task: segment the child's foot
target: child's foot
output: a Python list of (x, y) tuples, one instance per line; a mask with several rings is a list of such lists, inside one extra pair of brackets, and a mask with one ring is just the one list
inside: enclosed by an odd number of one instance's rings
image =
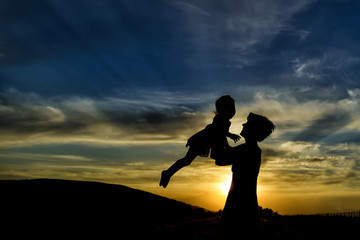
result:
[(162, 170), (160, 183), (159, 185), (164, 187), (165, 188), (166, 188), (169, 182), (171, 176), (168, 174), (166, 170), (164, 170), (163, 172)]

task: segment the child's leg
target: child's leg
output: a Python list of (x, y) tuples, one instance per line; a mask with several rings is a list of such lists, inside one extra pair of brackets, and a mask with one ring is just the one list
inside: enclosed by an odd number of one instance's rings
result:
[(167, 173), (172, 176), (173, 175), (182, 168), (191, 164), (192, 162), (196, 157), (198, 155), (196, 151), (194, 151), (190, 148), (184, 158), (177, 160), (172, 166), (168, 168)]
[(192, 162), (196, 157), (198, 155), (196, 151), (194, 151), (190, 146), (190, 148), (184, 158), (177, 160), (172, 166), (168, 168), (168, 170), (163, 171), (161, 176), (160, 185), (166, 188), (171, 177), (178, 171), (182, 168), (191, 164)]

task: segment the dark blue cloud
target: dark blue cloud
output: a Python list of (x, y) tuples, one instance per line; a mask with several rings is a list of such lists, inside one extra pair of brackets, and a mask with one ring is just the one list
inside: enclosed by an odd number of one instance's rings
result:
[(266, 1), (197, 1), (193, 2), (179, 1), (117, 1), (113, 0), (99, 1), (78, 1), (69, 3), (55, 0), (45, 0), (33, 2), (23, 0), (1, 1), (0, 24), (2, 32), (0, 39), (0, 76), (2, 89), (14, 88), (24, 92), (31, 91), (44, 95), (84, 95), (97, 96), (112, 95), (120, 89), (162, 88), (166, 90), (194, 92), (217, 91), (226, 92), (239, 87), (253, 85), (267, 85), (277, 88), (285, 86), (295, 89), (302, 85), (314, 90), (301, 97), (316, 98), (316, 91), (336, 86), (339, 90), (336, 99), (345, 97), (347, 89), (359, 87), (357, 79), (359, 75), (360, 53), (358, 28), (360, 3), (356, 1), (303, 1), (299, 3), (290, 3), (286, 1), (274, 1), (270, 7)]
[(0, 20), (3, 29), (1, 62), (3, 66), (1, 73), (3, 79), (3, 86), (11, 86), (43, 93), (53, 92), (78, 93), (110, 90), (114, 88), (162, 85), (193, 81), (184, 77), (184, 73), (191, 76), (193, 70), (187, 61), (194, 52), (193, 46), (187, 42), (187, 30), (182, 27), (180, 10), (164, 2), (151, 3), (145, 2), (139, 4), (129, 1), (82, 1), (70, 4), (54, 1), (40, 1), (35, 4), (27, 1), (15, 1), (6, 3), (2, 8), (5, 13)]

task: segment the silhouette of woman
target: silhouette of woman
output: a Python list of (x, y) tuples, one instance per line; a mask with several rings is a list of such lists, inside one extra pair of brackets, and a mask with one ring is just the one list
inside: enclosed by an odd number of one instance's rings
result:
[(257, 143), (262, 141), (272, 133), (276, 126), (269, 120), (266, 117), (252, 113), (250, 113), (247, 118), (247, 122), (243, 124), (243, 128), (240, 134), (245, 139), (245, 143), (236, 147), (229, 147), (225, 148), (219, 144), (213, 147), (211, 157), (215, 159), (215, 164), (221, 166), (232, 165), (233, 178), (224, 209), (221, 217), (216, 236), (217, 239), (226, 239), (226, 237), (241, 239), (258, 239), (261, 228), (261, 221), (259, 213), (257, 197), (257, 181), (261, 160), (261, 150)]

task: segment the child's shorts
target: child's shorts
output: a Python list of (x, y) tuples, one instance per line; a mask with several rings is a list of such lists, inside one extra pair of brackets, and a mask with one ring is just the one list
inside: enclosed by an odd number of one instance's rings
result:
[(210, 152), (211, 144), (211, 143), (210, 139), (208, 135), (209, 135), (206, 129), (202, 130), (190, 137), (187, 142), (186, 147), (189, 146), (196, 152), (198, 153), (198, 156), (204, 157), (208, 157)]

